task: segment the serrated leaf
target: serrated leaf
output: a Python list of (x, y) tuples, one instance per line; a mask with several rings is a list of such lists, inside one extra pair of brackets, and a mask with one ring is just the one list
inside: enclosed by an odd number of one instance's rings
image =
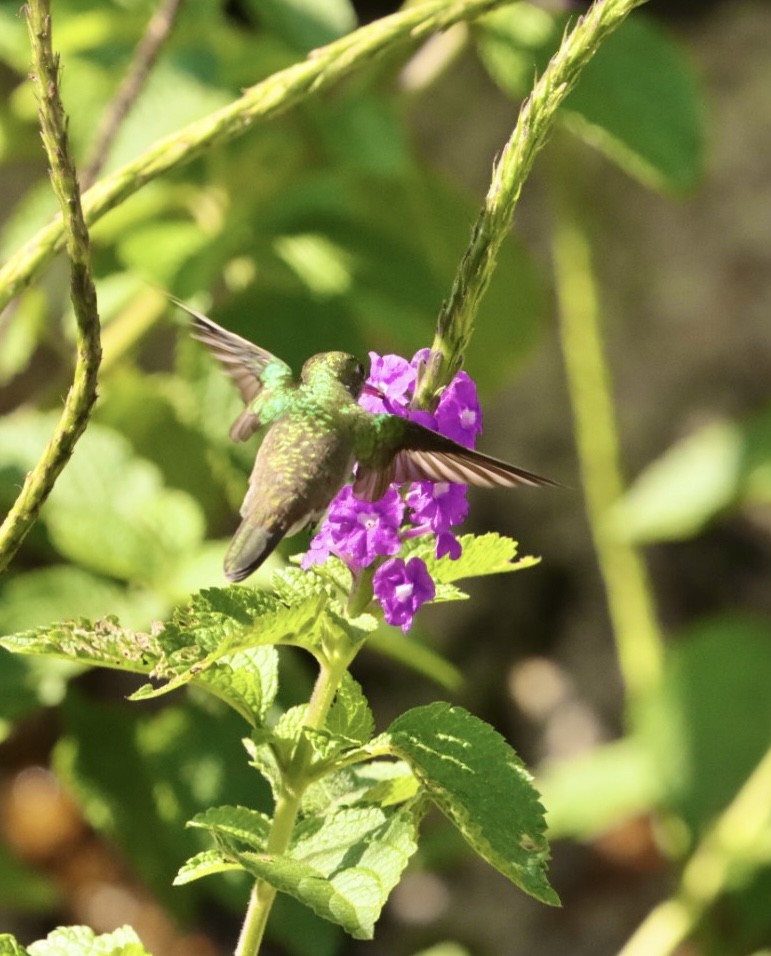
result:
[(246, 868), (219, 850), (205, 850), (188, 859), (180, 868), (173, 882), (175, 886), (184, 885), (210, 875), (226, 872), (242, 870)]
[(278, 693), (278, 655), (274, 647), (259, 647), (243, 650), (226, 656), (202, 674), (198, 680), (214, 693), (232, 706), (256, 727), (262, 724)]
[(543, 902), (558, 906), (559, 899), (545, 877), (549, 853), (545, 833), (544, 812), (528, 772), (514, 751), (496, 730), (463, 709), (442, 702), (411, 710), (394, 721), (384, 738), (389, 741), (393, 751), (408, 762), (429, 796), (454, 824), (476, 852), (518, 886)]
[(338, 691), (325, 723), (325, 728), (329, 733), (343, 737), (361, 744), (366, 743), (371, 737), (374, 731), (374, 718), (360, 685), (350, 674), (346, 673)]
[[(70, 621), (0, 638), (0, 645), (13, 652), (54, 656), (68, 661), (153, 675), (168, 680), (160, 689), (147, 684), (133, 695), (134, 700), (155, 697), (194, 681), (227, 702), (255, 727), (260, 723), (274, 700), (278, 685), (277, 656), (273, 646), (258, 646), (275, 638), (277, 626), (288, 628), (295, 637), (300, 623), (307, 624), (313, 609), (297, 609), (283, 615), (274, 600), (247, 589), (212, 589), (195, 596), (189, 607), (176, 611), (168, 625), (158, 625), (149, 634), (124, 628), (113, 617), (91, 623), (85, 620)], [(232, 649), (238, 643), (249, 646)], [(261, 624), (267, 621), (265, 629), (260, 631)]]
[(284, 784), (282, 769), (279, 764), (276, 751), (272, 745), (274, 741), (274, 734), (266, 729), (255, 730), (251, 738), (244, 738), (242, 742), (249, 757), (249, 764), (260, 773), (270, 786), (274, 802), (278, 802)]
[(153, 956), (144, 947), (133, 929), (125, 926), (107, 934), (97, 935), (90, 928), (83, 926), (59, 927), (49, 934), (45, 940), (33, 943), (28, 948), (29, 956), (96, 956)]
[(263, 850), (271, 827), (271, 820), (267, 815), (256, 810), (239, 806), (224, 806), (211, 808), (197, 815), (187, 824), (191, 827), (206, 829), (216, 837), (223, 837), (229, 840), (237, 840), (256, 850)]
[[(344, 807), (355, 806), (363, 803), (379, 801), (370, 800), (368, 796), (372, 790), (406, 772), (412, 774), (408, 767), (401, 761), (370, 761), (350, 765), (326, 774), (309, 786), (303, 795), (302, 808), (305, 814), (319, 816)], [(371, 755), (363, 752), (362, 756), (363, 760)]]
[(455, 581), (466, 578), (521, 570), (538, 564), (541, 559), (531, 556), (526, 556), (516, 560), (518, 543), (512, 539), (495, 533), (489, 533), (482, 535), (465, 534), (459, 538), (463, 550), (458, 560), (451, 560), (448, 555), (440, 559), (435, 559), (433, 545), (417, 540), (410, 553), (419, 556), (426, 562), (429, 572), (438, 584), (449, 584)]
[[(160, 662), (153, 675), (168, 681), (160, 687), (145, 685), (133, 695), (133, 699), (146, 699), (160, 696), (195, 680), (223, 693), (232, 688), (243, 701), (244, 684), (232, 666), (235, 656), (258, 648), (281, 643), (311, 647), (315, 633), (326, 617), (321, 612), (326, 599), (325, 595), (316, 595), (296, 607), (284, 607), (274, 597), (249, 589), (233, 587), (226, 589), (210, 589), (195, 596), (189, 607), (177, 612), (162, 633), (163, 646), (172, 645), (175, 649)], [(272, 655), (248, 655), (239, 660), (243, 665), (252, 660), (257, 664), (248, 690), (254, 696), (265, 690), (274, 693), (276, 684)], [(256, 717), (262, 716), (273, 698), (260, 696)], [(260, 668), (264, 665), (266, 669), (263, 675)]]
[(306, 904), (319, 915), (341, 926), (356, 939), (372, 939), (374, 925), (386, 900), (416, 847), (416, 822), (414, 814), (408, 810), (387, 813), (379, 808), (345, 809), (319, 820), (305, 821), (289, 856), (269, 857), (246, 853), (238, 857), (251, 873)]
[(84, 620), (70, 621), (0, 638), (0, 645), (13, 653), (32, 654), (42, 654), (80, 663), (148, 674), (162, 658), (163, 652), (157, 633), (139, 633), (123, 627), (112, 617), (93, 622)]
[(309, 815), (322, 816), (344, 807), (363, 806), (372, 804), (382, 808), (404, 804), (418, 794), (419, 787), (418, 782), (407, 763), (400, 760), (371, 760), (365, 763), (359, 763), (344, 767), (323, 777), (305, 791), (302, 805), (303, 811)]

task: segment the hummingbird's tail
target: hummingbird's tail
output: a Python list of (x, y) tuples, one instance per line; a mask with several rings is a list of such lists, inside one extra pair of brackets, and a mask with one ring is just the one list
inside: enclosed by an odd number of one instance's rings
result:
[(224, 561), (224, 573), (229, 580), (235, 582), (242, 581), (250, 575), (263, 563), (276, 547), (286, 532), (284, 528), (267, 528), (257, 525), (252, 521), (245, 519), (240, 524), (228, 548)]

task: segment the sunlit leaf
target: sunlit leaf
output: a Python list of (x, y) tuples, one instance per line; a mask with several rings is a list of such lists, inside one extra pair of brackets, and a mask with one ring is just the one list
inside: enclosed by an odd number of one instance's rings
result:
[(134, 930), (125, 926), (110, 933), (99, 935), (89, 928), (84, 926), (59, 927), (50, 933), (44, 940), (31, 944), (26, 951), (30, 956), (83, 956), (87, 953), (91, 956), (153, 956), (144, 947)]
[(385, 737), (396, 754), (407, 761), (429, 796), (454, 824), (476, 852), (522, 889), (543, 902), (555, 905), (560, 901), (546, 878), (546, 865), (549, 854), (543, 810), (529, 774), (515, 752), (492, 727), (461, 708), (442, 703), (436, 703), (408, 711), (394, 721)]

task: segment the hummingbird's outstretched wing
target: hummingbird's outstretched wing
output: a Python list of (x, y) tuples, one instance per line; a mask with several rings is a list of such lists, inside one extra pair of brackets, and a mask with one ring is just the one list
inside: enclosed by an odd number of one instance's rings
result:
[(430, 481), (466, 484), (484, 487), (559, 486), (557, 482), (461, 445), (442, 435), (414, 422), (397, 419), (391, 429), (391, 439), (380, 445), (371, 461), (360, 461), (353, 487), (356, 497), (371, 501), (380, 499), (392, 482)]
[(193, 337), (204, 344), (222, 365), (237, 387), (247, 407), (236, 420), (230, 430), (230, 438), (235, 441), (246, 441), (262, 424), (258, 412), (251, 407), (257, 398), (266, 390), (275, 386), (290, 388), (294, 386), (293, 374), (289, 366), (269, 352), (259, 347), (242, 337), (223, 328), (204, 315), (170, 295), (173, 302), (193, 317)]

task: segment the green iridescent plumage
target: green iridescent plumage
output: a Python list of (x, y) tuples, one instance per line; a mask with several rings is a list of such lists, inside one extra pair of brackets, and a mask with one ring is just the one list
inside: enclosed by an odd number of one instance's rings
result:
[(391, 482), (418, 481), (455, 482), (485, 486), (548, 485), (554, 482), (472, 450), (418, 424), (393, 415), (369, 413), (357, 404), (365, 384), (366, 370), (353, 356), (340, 352), (319, 353), (306, 361), (298, 383), (287, 364), (245, 339), (218, 326), (206, 316), (173, 299), (193, 317), (193, 335), (211, 350), (237, 386), (247, 406), (230, 429), (232, 440), (245, 441), (260, 428), (268, 428), (257, 454), (241, 510), (242, 520), (227, 551), (224, 564), (226, 577), (239, 582), (258, 568), (284, 536), (290, 535), (321, 516), (358, 464), (353, 487), (355, 496), (372, 501), (382, 497)]

